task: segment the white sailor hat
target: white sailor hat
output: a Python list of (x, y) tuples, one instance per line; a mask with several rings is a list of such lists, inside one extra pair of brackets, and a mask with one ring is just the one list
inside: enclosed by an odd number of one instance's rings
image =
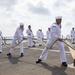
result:
[(55, 19), (62, 19), (62, 16), (56, 16)]
[(20, 23), (20, 25), (24, 25), (24, 23)]

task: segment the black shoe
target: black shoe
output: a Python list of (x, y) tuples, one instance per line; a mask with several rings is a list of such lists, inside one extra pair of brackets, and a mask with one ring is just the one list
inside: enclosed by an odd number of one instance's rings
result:
[(36, 62), (37, 65), (39, 63), (43, 60), (40, 59), (39, 58)]
[(22, 58), (24, 56), (22, 52), (21, 55)]
[(38, 45), (41, 46), (43, 45)]
[(74, 42), (71, 43), (74, 44)]
[(29, 45), (28, 47), (30, 47)]
[(73, 62), (74, 66), (75, 68), (75, 58)]
[(31, 46), (34, 47), (35, 47), (35, 45)]
[(1, 51), (0, 53), (2, 53)]
[(7, 56), (11, 56), (11, 53), (8, 53)]
[(62, 62), (62, 65), (60, 66), (64, 66), (67, 67), (67, 63), (66, 62)]

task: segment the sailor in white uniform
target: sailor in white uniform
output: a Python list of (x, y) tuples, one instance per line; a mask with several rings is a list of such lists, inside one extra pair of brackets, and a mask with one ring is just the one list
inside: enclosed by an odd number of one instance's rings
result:
[(75, 31), (73, 27), (70, 34), (71, 34), (72, 45), (73, 44), (75, 43)]
[[(12, 42), (11, 47), (15, 46), (16, 41), (18, 40), (19, 42), (23, 39), (25, 39), (23, 34), (24, 28), (24, 24), (22, 23), (20, 23), (20, 27), (18, 28), (17, 29), (14, 35), (14, 38)], [(20, 46), (20, 53), (22, 58), (24, 56), (23, 52), (24, 53), (23, 47), (23, 43), (21, 41)], [(14, 48), (10, 48), (10, 50), (8, 54), (6, 55), (11, 56), (13, 49)]]
[[(58, 46), (60, 50), (60, 60), (62, 64), (62, 66), (68, 67), (67, 66), (67, 62), (65, 52), (64, 45), (62, 41), (62, 38), (60, 38), (61, 34), (61, 25), (62, 17), (61, 16), (57, 16), (56, 19), (56, 23), (53, 23), (51, 27), (51, 35), (49, 40), (48, 40), (46, 45), (48, 46), (46, 47), (45, 47), (41, 55), (40, 54), (40, 58), (35, 62), (38, 63), (39, 63), (46, 60), (49, 50), (48, 49), (53, 43), (57, 38), (58, 40), (56, 43)], [(58, 62), (59, 62), (59, 61), (58, 60)]]
[(50, 37), (50, 33), (51, 35), (50, 30), (50, 29), (49, 27), (46, 33), (47, 39), (51, 38)]
[(28, 47), (35, 47), (33, 40), (34, 34), (33, 36), (33, 32), (31, 28), (31, 25), (29, 25), (27, 31), (26, 29), (26, 33), (28, 37)]
[(0, 30), (0, 53), (2, 53), (2, 32)]
[[(44, 35), (41, 29), (40, 29), (37, 31), (38, 44), (39, 44), (39, 46), (42, 46), (42, 43), (40, 41), (42, 41), (44, 37)], [(39, 41), (39, 40), (41, 40)]]

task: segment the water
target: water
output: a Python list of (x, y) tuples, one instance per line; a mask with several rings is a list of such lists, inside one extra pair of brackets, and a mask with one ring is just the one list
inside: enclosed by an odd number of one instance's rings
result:
[[(1, 41), (5, 44), (11, 44), (13, 39), (13, 37), (3, 37), (3, 41)], [(66, 39), (70, 39), (70, 36), (69, 35), (65, 37), (61, 36), (63, 39), (68, 38)], [(46, 38), (48, 37), (44, 36), (44, 41), (48, 39)], [(22, 41), (25, 42), (27, 42), (27, 40)], [(18, 41), (15, 42), (18, 43)], [(33, 37), (36, 38), (38, 37)], [(36, 41), (38, 40), (33, 40)]]
[[(6, 40), (5, 42), (3, 41), (4, 44), (11, 44), (12, 42), (12, 40)], [(22, 41), (25, 42), (27, 42), (27, 40)], [(15, 42), (18, 43), (18, 41)]]

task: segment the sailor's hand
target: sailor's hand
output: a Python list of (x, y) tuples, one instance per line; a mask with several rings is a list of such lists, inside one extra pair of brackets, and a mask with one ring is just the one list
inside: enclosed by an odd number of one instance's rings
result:
[(62, 42), (64, 40), (62, 38), (58, 38), (58, 40)]

